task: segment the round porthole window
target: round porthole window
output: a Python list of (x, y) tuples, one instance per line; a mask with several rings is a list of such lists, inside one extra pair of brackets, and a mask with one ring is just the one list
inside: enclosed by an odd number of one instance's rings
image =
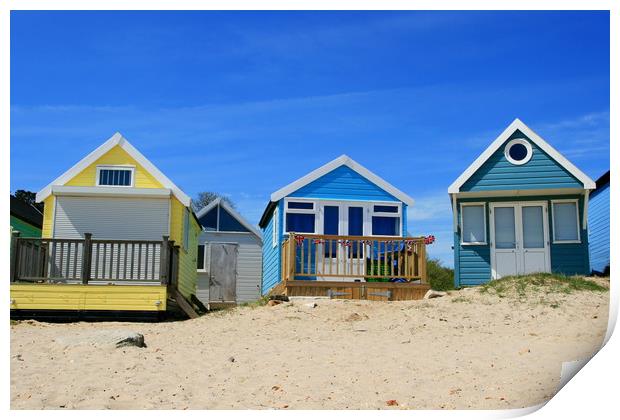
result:
[(532, 149), (531, 145), (527, 140), (523, 139), (513, 139), (505, 146), (504, 152), (506, 159), (511, 163), (517, 165), (521, 165), (527, 163), (531, 159), (532, 155)]

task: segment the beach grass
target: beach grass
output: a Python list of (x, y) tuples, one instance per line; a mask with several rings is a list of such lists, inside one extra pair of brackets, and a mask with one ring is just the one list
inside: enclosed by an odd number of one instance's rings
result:
[(576, 291), (607, 292), (607, 288), (596, 283), (581, 276), (569, 276), (561, 274), (547, 273), (537, 273), (529, 275), (503, 277), (502, 279), (492, 281), (480, 287), (480, 293), (486, 293), (495, 295), (499, 297), (515, 296), (519, 298), (525, 298), (534, 293), (555, 294), (570, 294)]

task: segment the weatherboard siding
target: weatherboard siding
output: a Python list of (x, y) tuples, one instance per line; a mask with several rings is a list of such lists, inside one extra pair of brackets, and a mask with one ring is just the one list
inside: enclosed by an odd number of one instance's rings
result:
[(589, 242), (590, 264), (591, 270), (601, 273), (603, 273), (606, 267), (610, 265), (610, 184), (608, 183), (598, 189), (590, 195), (589, 208), (588, 207), (589, 219)]
[(273, 246), (272, 237), (274, 226), (273, 212), (268, 223), (262, 231), (263, 235), (263, 246), (262, 275), (261, 294), (266, 294), (281, 281), (281, 255), (283, 208), (283, 199), (278, 204), (278, 213), (279, 219), (278, 228), (278, 241), (276, 247)]
[(288, 197), (309, 198), (346, 200), (375, 201), (388, 201), (401, 202), (399, 200), (370, 181), (348, 167), (343, 165), (322, 176), (310, 183), (291, 193)]
[[(571, 275), (578, 274), (583, 275), (589, 272), (588, 246), (587, 229), (583, 229), (582, 218), (584, 205), (583, 196), (577, 195), (544, 195), (542, 196), (524, 196), (517, 199), (513, 197), (490, 197), (461, 199), (457, 200), (457, 214), (459, 229), (454, 238), (455, 275), (455, 286), (469, 286), (483, 284), (491, 280), (491, 260), (489, 203), (500, 202), (512, 202), (545, 201), (548, 207), (547, 218), (549, 229), (551, 272)], [(553, 244), (553, 223), (551, 207), (551, 201), (558, 199), (579, 199), (580, 235), (581, 243), (573, 244)], [(487, 235), (486, 239), (487, 245), (461, 245), (461, 206), (463, 202), (486, 202), (486, 228)]]
[[(463, 185), (459, 190), (463, 192), (507, 190), (547, 189), (566, 188), (583, 188), (583, 184), (572, 175), (526, 136), (517, 130)], [(515, 165), (509, 162), (504, 155), (505, 144), (515, 138), (527, 138), (531, 145), (533, 153), (530, 161), (522, 165)]]
[(41, 237), (41, 228), (40, 228), (29, 223), (10, 214), (10, 224), (12, 231), (18, 231), (21, 237)]
[(209, 298), (210, 254), (209, 244), (218, 243), (233, 243), (238, 245), (237, 263), (236, 294), (236, 302), (241, 303), (255, 301), (260, 297), (261, 269), (262, 249), (260, 240), (255, 235), (250, 233), (218, 232), (203, 232), (200, 236), (199, 243), (204, 244), (206, 248), (205, 267), (206, 272), (198, 272), (198, 284), (197, 295), (205, 304), (209, 302)]
[(124, 150), (121, 146), (117, 145), (111, 149), (90, 165), (63, 185), (70, 186), (97, 186), (97, 181), (96, 177), (97, 173), (97, 166), (102, 165), (126, 165), (135, 167), (134, 176), (134, 187), (139, 188), (163, 188), (162, 184)]

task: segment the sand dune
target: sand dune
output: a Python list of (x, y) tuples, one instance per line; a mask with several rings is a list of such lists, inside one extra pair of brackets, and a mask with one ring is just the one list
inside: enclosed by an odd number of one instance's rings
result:
[[(483, 294), (473, 288), (428, 301), (388, 302), (316, 300), (318, 307), (310, 308), (303, 302), (286, 303), (273, 307), (241, 308), (213, 313), (196, 320), (153, 324), (127, 323), (93, 323), (51, 324), (28, 321), (11, 325), (11, 407), (15, 409), (65, 408), (112, 409), (245, 409), (276, 408), (299, 409), (354, 409), (513, 408), (530, 406), (548, 400), (556, 391), (562, 362), (584, 358), (598, 349), (606, 332), (609, 296), (606, 292), (574, 292), (570, 294), (541, 294), (522, 299)], [(93, 332), (107, 329), (136, 331), (144, 334), (147, 348), (117, 348), (93, 339)]]

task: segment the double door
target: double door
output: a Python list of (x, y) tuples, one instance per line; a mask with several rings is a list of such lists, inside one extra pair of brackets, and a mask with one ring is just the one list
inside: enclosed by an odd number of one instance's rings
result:
[(550, 272), (549, 236), (547, 206), (547, 202), (522, 202), (518, 203), (490, 203), (491, 259), (492, 275), (495, 280), (504, 276), (526, 274), (538, 272)]
[[(320, 280), (337, 281), (353, 281), (355, 276), (363, 275), (364, 265), (364, 248), (360, 242), (355, 241), (346, 245), (340, 240), (328, 239), (321, 244), (320, 256), (325, 259), (325, 265), (317, 263), (317, 271), (326, 271), (318, 274), (329, 274), (329, 276), (319, 277)], [(322, 203), (319, 210), (322, 214), (323, 234), (338, 236), (364, 236), (365, 214), (366, 208), (362, 205), (357, 205), (353, 203)], [(337, 273), (343, 277), (332, 276)], [(363, 281), (363, 277), (358, 278)]]

